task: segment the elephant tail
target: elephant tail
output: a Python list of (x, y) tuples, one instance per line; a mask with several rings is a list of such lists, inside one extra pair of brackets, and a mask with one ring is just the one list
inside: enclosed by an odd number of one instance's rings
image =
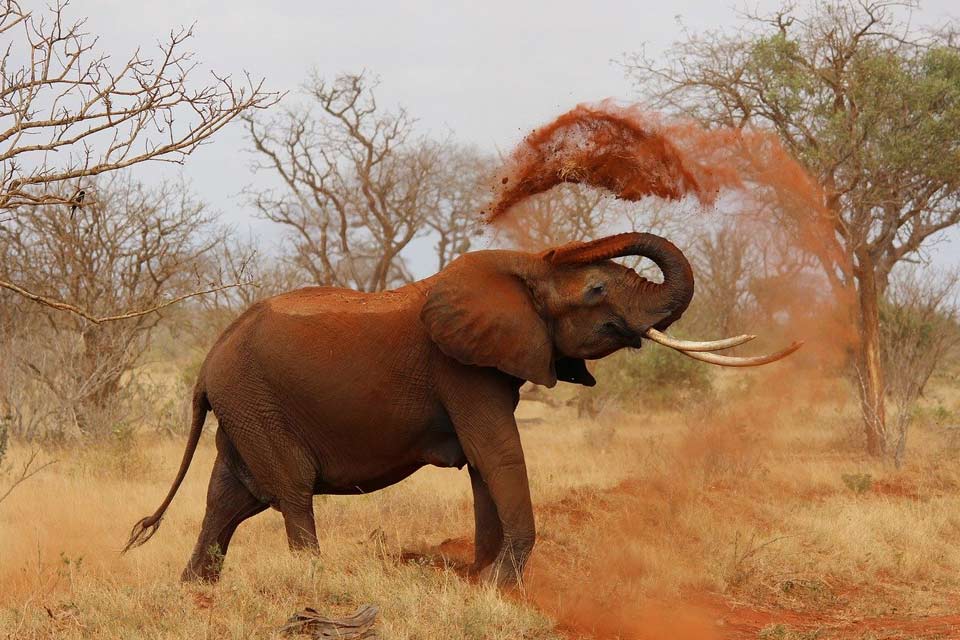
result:
[(132, 529), (128, 540), (121, 553), (124, 553), (145, 543), (156, 533), (164, 514), (174, 497), (186, 475), (199, 442), (206, 416), (210, 408), (205, 392), (199, 383), (193, 396), (193, 419), (187, 443), (178, 472), (166, 497), (154, 513), (138, 521)]

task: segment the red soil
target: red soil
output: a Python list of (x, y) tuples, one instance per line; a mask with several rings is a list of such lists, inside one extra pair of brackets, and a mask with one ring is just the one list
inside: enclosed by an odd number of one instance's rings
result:
[[(780, 624), (794, 632), (820, 632), (817, 638), (837, 640), (862, 640), (869, 631), (875, 633), (877, 638), (893, 638), (908, 637), (912, 640), (960, 640), (960, 615), (851, 618), (840, 608), (826, 611), (802, 612), (779, 608), (764, 608), (741, 603), (716, 593), (705, 592), (685, 594), (682, 598), (673, 600), (651, 599), (638, 607), (632, 603), (620, 602), (606, 603), (601, 607), (590, 600), (589, 585), (570, 585), (583, 589), (582, 596), (559, 610), (549, 604), (549, 597), (543, 593), (544, 572), (553, 560), (543, 557), (543, 550), (539, 548), (534, 557), (539, 585), (529, 585), (527, 592), (517, 597), (528, 598), (557, 620), (556, 629), (568, 638), (591, 638), (602, 640), (754, 640), (763, 629)], [(403, 561), (415, 562), (440, 569), (449, 568), (462, 576), (473, 579), (468, 570), (473, 554), (473, 543), (464, 538), (447, 539), (437, 546), (416, 552), (406, 551), (399, 556)]]
[[(861, 640), (865, 637), (960, 640), (960, 615), (852, 617), (844, 605), (850, 597), (856, 597), (856, 589), (832, 584), (834, 591), (844, 596), (817, 610), (798, 611), (772, 605), (748, 604), (719, 593), (692, 590), (677, 598), (647, 598), (639, 603), (630, 598), (609, 598), (618, 593), (615, 583), (642, 569), (630, 567), (630, 561), (617, 561), (611, 554), (573, 558), (569, 549), (555, 541), (551, 531), (556, 527), (574, 526), (601, 547), (612, 542), (606, 538), (611, 522), (622, 521), (626, 513), (635, 517), (631, 526), (655, 528), (648, 514), (651, 505), (665, 499), (664, 488), (629, 480), (608, 490), (581, 490), (563, 499), (537, 508), (543, 534), (531, 559), (525, 590), (515, 596), (527, 600), (556, 620), (556, 629), (567, 638), (591, 638), (606, 640), (755, 640), (763, 629), (781, 625), (794, 632), (821, 632), (816, 637), (826, 640)], [(473, 544), (468, 538), (457, 538), (398, 555), (400, 560), (453, 571), (474, 580), (469, 570), (473, 557)], [(597, 575), (608, 575), (609, 584), (595, 584)], [(577, 579), (570, 579), (571, 567)], [(612, 559), (617, 565), (606, 566)]]
[[(690, 599), (714, 617), (718, 640), (756, 640), (759, 630), (779, 624), (795, 632), (819, 632), (818, 638), (841, 640), (860, 640), (871, 637), (951, 640), (960, 639), (960, 615), (920, 617), (909, 616), (894, 618), (889, 616), (857, 619), (851, 619), (840, 610), (828, 613), (816, 612), (800, 612), (771, 609), (760, 609), (727, 600), (717, 594), (701, 594)], [(866, 635), (870, 632), (883, 635)]]
[(580, 183), (608, 190), (618, 198), (633, 201), (652, 195), (673, 200), (693, 193), (703, 202), (712, 202), (717, 188), (696, 175), (696, 169), (664, 134), (654, 119), (636, 109), (620, 108), (608, 102), (595, 107), (580, 105), (546, 125), (530, 133), (510, 156), (496, 186), (496, 199), (486, 214), (488, 221), (493, 222), (522, 200), (563, 183)]

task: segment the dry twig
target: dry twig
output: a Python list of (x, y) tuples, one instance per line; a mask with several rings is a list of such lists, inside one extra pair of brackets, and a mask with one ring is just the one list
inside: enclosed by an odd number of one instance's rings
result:
[(56, 462), (56, 460), (51, 460), (36, 466), (34, 464), (39, 453), (39, 449), (33, 449), (18, 473), (14, 478), (12, 482), (0, 495), (0, 504), (21, 484), (25, 482), (35, 475)]
[[(242, 113), (276, 104), (281, 95), (263, 90), (263, 81), (246, 76), (242, 84), (212, 71), (206, 85), (194, 81), (198, 63), (184, 45), (193, 35), (192, 26), (171, 31), (155, 56), (147, 56), (138, 49), (120, 65), (111, 64), (108, 56), (96, 50), (98, 39), (85, 31), (85, 19), (70, 21), (65, 14), (69, 3), (63, 0), (43, 9), (25, 9), (15, 0), (0, 0), (0, 33), (4, 34), (4, 50), (0, 56), (0, 211), (45, 204), (71, 204), (79, 186), (65, 191), (63, 185), (151, 160), (180, 163), (199, 146)], [(57, 158), (58, 164), (47, 163), (49, 158)]]

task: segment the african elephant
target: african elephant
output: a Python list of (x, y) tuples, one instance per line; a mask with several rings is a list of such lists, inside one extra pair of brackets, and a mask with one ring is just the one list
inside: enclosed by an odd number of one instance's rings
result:
[[(204, 361), (193, 394), (193, 423), (180, 467), (170, 491), (156, 512), (135, 524), (125, 551), (151, 538), (190, 466), (208, 410), (218, 416), (217, 450), (201, 532), (182, 579), (216, 580), (233, 532), (242, 521), (272, 506), (281, 512), (291, 549), (318, 548), (312, 504), (313, 495), (368, 493), (400, 481), (424, 465), (469, 469), (475, 512), (475, 567), (501, 586), (518, 582), (536, 536), (523, 449), (514, 416), (520, 386), (526, 381), (552, 388), (558, 381), (591, 386), (596, 382), (583, 363), (628, 347), (640, 347), (645, 336), (721, 364), (760, 364), (786, 354), (750, 360), (698, 353), (744, 342), (749, 336), (710, 343), (681, 342), (659, 333), (680, 317), (693, 297), (694, 279), (690, 265), (680, 250), (667, 240), (649, 233), (628, 233), (536, 253), (496, 250), (467, 253), (433, 276), (392, 291), (368, 293), (313, 286), (256, 302), (221, 334)], [(625, 256), (650, 257), (663, 272), (663, 283), (654, 283), (610, 259)]]

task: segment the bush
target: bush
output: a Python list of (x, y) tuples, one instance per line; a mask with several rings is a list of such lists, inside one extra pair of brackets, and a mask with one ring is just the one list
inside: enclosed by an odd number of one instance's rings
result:
[(601, 406), (611, 399), (626, 410), (654, 407), (659, 409), (680, 407), (702, 402), (712, 398), (713, 382), (709, 371), (705, 366), (674, 351), (656, 346), (640, 350), (624, 350), (596, 363), (594, 373), (598, 383), (596, 387), (584, 390), (583, 395), (590, 406)]
[(865, 474), (857, 473), (855, 474), (842, 474), (841, 478), (846, 487), (858, 495), (862, 495), (870, 491), (873, 485), (873, 480), (871, 474)]
[(942, 366), (950, 352), (960, 343), (958, 300), (960, 293), (960, 271), (933, 276), (918, 270), (901, 270), (893, 279), (880, 306), (880, 322), (883, 364), (886, 375), (886, 392), (894, 407), (893, 427), (889, 434), (895, 463), (899, 468), (904, 458), (909, 427), (917, 416), (917, 404), (931, 376)]

